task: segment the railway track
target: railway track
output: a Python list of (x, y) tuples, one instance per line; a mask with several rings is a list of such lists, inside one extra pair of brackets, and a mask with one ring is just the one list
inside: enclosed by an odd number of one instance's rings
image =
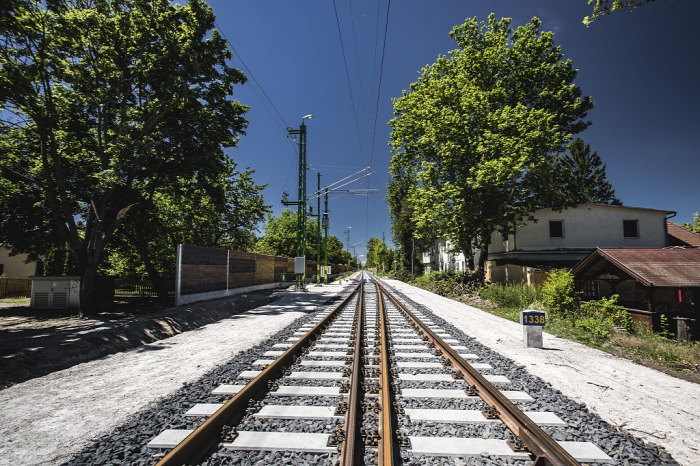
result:
[(507, 390), (510, 380), (503, 376), (490, 374), (492, 366), (479, 362), (478, 356), (419, 311), (410, 309), (377, 281), (364, 273), (354, 291), (331, 311), (317, 317), (285, 342), (277, 343), (252, 365), (254, 370), (240, 372), (237, 383), (219, 386), (211, 395), (230, 398), (223, 403), (208, 403), (195, 406), (185, 414), (207, 418), (196, 429), (164, 432), (149, 443), (150, 448), (173, 448), (161, 458), (157, 465), (208, 463), (219, 457), (239, 461), (249, 452), (270, 451), (267, 461), (275, 463), (275, 452), (285, 452), (285, 464), (290, 464), (289, 454), (298, 456), (292, 462), (315, 462), (321, 457), (331, 464), (420, 464), (427, 458), (461, 457), (487, 459), (495, 463), (573, 465), (582, 462), (610, 462), (610, 458), (594, 445), (587, 442), (557, 442), (542, 429), (566, 424), (552, 413), (520, 410), (518, 404), (534, 401), (525, 391)]

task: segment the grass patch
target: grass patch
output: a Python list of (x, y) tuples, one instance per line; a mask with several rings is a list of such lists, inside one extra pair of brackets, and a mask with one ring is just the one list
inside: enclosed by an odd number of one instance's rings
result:
[(26, 297), (22, 297), (18, 298), (0, 298), (0, 303), (9, 304), (26, 305), (30, 305), (30, 298)]
[(657, 336), (653, 334), (641, 335), (635, 335), (621, 333), (611, 336), (608, 345), (616, 348), (675, 370), (696, 372), (700, 372), (700, 342), (681, 342)]
[(538, 293), (535, 289), (522, 284), (512, 285), (505, 285), (499, 283), (482, 286), (478, 291), (479, 298), (490, 300), (495, 303), (500, 307), (511, 308), (515, 308), (523, 310), (530, 306), (538, 300)]

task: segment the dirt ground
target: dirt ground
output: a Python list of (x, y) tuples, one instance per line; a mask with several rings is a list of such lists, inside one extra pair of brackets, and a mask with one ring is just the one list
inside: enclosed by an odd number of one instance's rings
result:
[(238, 313), (272, 302), (276, 299), (272, 291), (266, 290), (239, 295), (212, 301), (162, 310), (150, 303), (125, 303), (87, 318), (81, 318), (71, 311), (55, 310), (39, 310), (8, 303), (0, 304), (0, 389), (59, 370), (165, 338), (226, 318)]

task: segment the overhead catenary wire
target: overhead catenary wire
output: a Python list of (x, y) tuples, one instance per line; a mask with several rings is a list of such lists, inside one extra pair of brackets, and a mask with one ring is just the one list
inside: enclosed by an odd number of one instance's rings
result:
[(362, 141), (360, 135), (359, 124), (354, 97), (352, 89), (348, 65), (347, 62), (344, 44), (343, 42), (340, 24), (336, 2), (337, 1), (333, 0), (333, 4), (336, 21), (337, 30), (338, 30), (339, 37), (346, 76), (353, 113), (358, 141), (363, 164), (365, 164), (365, 159)]
[[(236, 49), (228, 38), (223, 30), (215, 20), (214, 22), (215, 26), (237, 58), (241, 66), (245, 71), (246, 76), (250, 77), (250, 88), (255, 95), (273, 119), (281, 128), (290, 144), (289, 146), (295, 155), (297, 150), (295, 142), (289, 138), (288, 130), (289, 126), (286, 121), (254, 75), (252, 71), (247, 65), (240, 54)], [(292, 168), (294, 167), (294, 162), (292, 161), (288, 170), (287, 181), (291, 175)], [(237, 66), (236, 61), (232, 59), (234, 66)]]
[[(219, 24), (215, 21), (214, 23), (218, 31), (227, 43), (237, 59), (232, 61), (236, 66), (236, 61), (240, 62), (240, 66), (244, 69), (245, 75), (250, 78), (250, 89), (270, 115), (281, 128), (284, 132), (286, 138), (288, 135), (288, 124), (268, 95), (251, 70), (247, 65), (240, 54), (228, 38)], [(290, 140), (293, 148), (294, 142)]]
[(379, 78), (379, 82), (376, 97), (375, 114), (370, 150), (370, 165), (372, 165), (373, 158), (377, 124), (379, 109), (379, 102), (381, 93), (381, 89), (383, 77), (383, 72), (385, 55), (389, 21), (391, 0), (388, 0), (386, 14), (381, 60)]

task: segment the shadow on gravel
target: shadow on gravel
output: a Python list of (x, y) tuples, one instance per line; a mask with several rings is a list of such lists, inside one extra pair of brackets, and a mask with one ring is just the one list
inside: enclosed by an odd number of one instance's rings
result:
[[(25, 307), (10, 307), (0, 309), (0, 389), (85, 362), (137, 347), (215, 322), (270, 303), (278, 299), (280, 295), (270, 290), (265, 290), (211, 301), (146, 313), (141, 309), (115, 311), (111, 310), (83, 320), (67, 311), (39, 311)], [(140, 351), (156, 351), (164, 347), (160, 345), (150, 345), (139, 348)], [(278, 314), (281, 310), (269, 311), (270, 315)]]

